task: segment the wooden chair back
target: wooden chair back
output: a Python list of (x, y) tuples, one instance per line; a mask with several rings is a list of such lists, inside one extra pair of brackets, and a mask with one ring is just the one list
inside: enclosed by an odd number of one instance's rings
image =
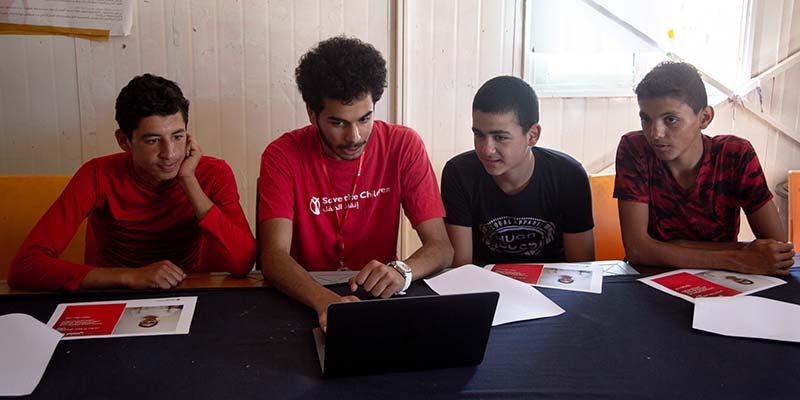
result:
[[(67, 176), (0, 176), (0, 280), (6, 280), (11, 261), (19, 247), (35, 224), (61, 193), (71, 177)], [(59, 258), (78, 263), (83, 263), (86, 249), (86, 222), (84, 221), (68, 246)]]
[(788, 221), (788, 235), (789, 239), (794, 245), (795, 252), (800, 252), (800, 170), (790, 170), (788, 173), (788, 197), (787, 201)]
[(592, 205), (594, 221), (595, 256), (597, 260), (622, 260), (626, 257), (622, 241), (617, 200), (613, 196), (615, 174), (598, 174), (596, 175), (590, 175), (590, 183), (592, 194)]

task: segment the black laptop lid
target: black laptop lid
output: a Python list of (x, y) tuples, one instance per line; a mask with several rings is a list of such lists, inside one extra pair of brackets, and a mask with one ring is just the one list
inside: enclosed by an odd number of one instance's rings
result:
[(499, 295), (497, 292), (409, 297), (333, 304), (329, 305), (325, 341), (324, 375), (328, 376), (355, 375), (395, 371), (416, 370), (476, 365), (482, 362)]

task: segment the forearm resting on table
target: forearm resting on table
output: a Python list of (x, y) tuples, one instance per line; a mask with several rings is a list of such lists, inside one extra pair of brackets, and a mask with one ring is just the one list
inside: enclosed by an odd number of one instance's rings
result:
[(433, 218), (421, 223), (415, 228), (419, 236), (423, 246), (418, 249), (404, 262), (413, 269), (412, 276), (413, 279), (424, 277), (439, 271), (451, 265), (453, 261), (454, 253), (453, 246), (451, 245), (445, 225), (441, 218)]
[(133, 289), (169, 289), (178, 286), (186, 277), (185, 272), (179, 267), (170, 261), (166, 260), (161, 260), (145, 266), (133, 268), (118, 267), (95, 267), (88, 272), (81, 283), (80, 289), (108, 288), (121, 287)]
[(683, 248), (686, 248), (714, 251), (725, 250), (738, 250), (743, 248), (748, 244), (744, 242), (708, 242), (692, 241), (680, 239), (678, 239), (667, 242)]
[(86, 274), (80, 285), (80, 289), (118, 288), (123, 287), (131, 287), (131, 280), (129, 274), (132, 271), (128, 268), (95, 267)]
[(340, 296), (316, 282), (305, 269), (301, 266), (286, 252), (265, 250), (262, 255), (262, 274), (269, 283), (285, 294), (320, 312), (325, 310), (329, 304), (338, 301)]
[(757, 274), (770, 274), (785, 275), (791, 265), (793, 252), (783, 249), (787, 244), (769, 239), (760, 239), (750, 243), (729, 242), (725, 243), (717, 243), (682, 241), (676, 243), (670, 242), (662, 242), (649, 238), (642, 240), (638, 240), (633, 243), (626, 243), (625, 247), (629, 262), (634, 265), (659, 266), (675, 268), (697, 268), (730, 270), (744, 273)]
[(413, 272), (412, 278), (415, 280), (440, 271), (451, 264), (453, 259), (453, 250), (448, 241), (433, 241), (421, 247), (410, 256), (405, 262), (412, 268)]

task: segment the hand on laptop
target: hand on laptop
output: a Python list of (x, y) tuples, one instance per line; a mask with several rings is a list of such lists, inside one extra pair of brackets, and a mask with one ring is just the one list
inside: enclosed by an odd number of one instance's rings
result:
[(370, 293), (377, 298), (388, 298), (397, 293), (405, 285), (405, 278), (393, 268), (373, 259), (354, 277), (350, 279), (350, 290), (355, 293), (360, 285), (365, 291)]
[(336, 297), (332, 297), (324, 306), (321, 310), (317, 310), (318, 314), (319, 324), (323, 332), (326, 332), (327, 328), (327, 309), (329, 305), (333, 303), (344, 302), (355, 302), (360, 300), (355, 296), (339, 296), (332, 292), (329, 293)]

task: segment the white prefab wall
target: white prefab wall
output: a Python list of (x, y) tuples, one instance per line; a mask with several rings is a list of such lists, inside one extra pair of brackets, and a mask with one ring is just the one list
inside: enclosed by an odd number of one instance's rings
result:
[[(0, 174), (71, 174), (89, 158), (119, 151), (114, 140), (114, 100), (119, 90), (134, 76), (148, 71), (178, 81), (191, 102), (190, 130), (197, 134), (206, 154), (226, 159), (234, 169), (244, 210), (253, 225), (255, 212), (255, 186), (262, 149), (282, 132), (308, 123), (304, 106), (295, 86), (293, 73), (299, 57), (319, 40), (342, 33), (373, 43), (388, 58), (391, 83), (377, 109), (377, 117), (409, 125), (421, 133), (438, 175), (447, 159), (472, 147), (471, 100), (483, 81), (500, 74), (522, 75), (524, 0), (193, 0), (138, 0), (132, 35), (102, 43), (64, 37), (0, 35)], [(614, 152), (621, 133), (638, 128), (637, 105), (632, 97), (541, 98), (542, 146), (563, 150), (580, 160), (590, 173), (613, 170)], [(732, 102), (720, 105), (708, 133), (735, 133), (753, 142), (772, 187), (786, 179), (786, 169), (800, 168), (800, 145), (797, 141), (800, 76), (800, 63), (762, 81), (763, 115), (780, 122), (786, 133)], [(752, 51), (754, 76), (796, 53), (800, 47), (800, 0), (756, 1), (756, 38)], [(409, 254), (417, 244), (412, 230), (405, 228), (402, 236), (403, 254)], [(754, 91), (745, 98), (759, 102)]]

